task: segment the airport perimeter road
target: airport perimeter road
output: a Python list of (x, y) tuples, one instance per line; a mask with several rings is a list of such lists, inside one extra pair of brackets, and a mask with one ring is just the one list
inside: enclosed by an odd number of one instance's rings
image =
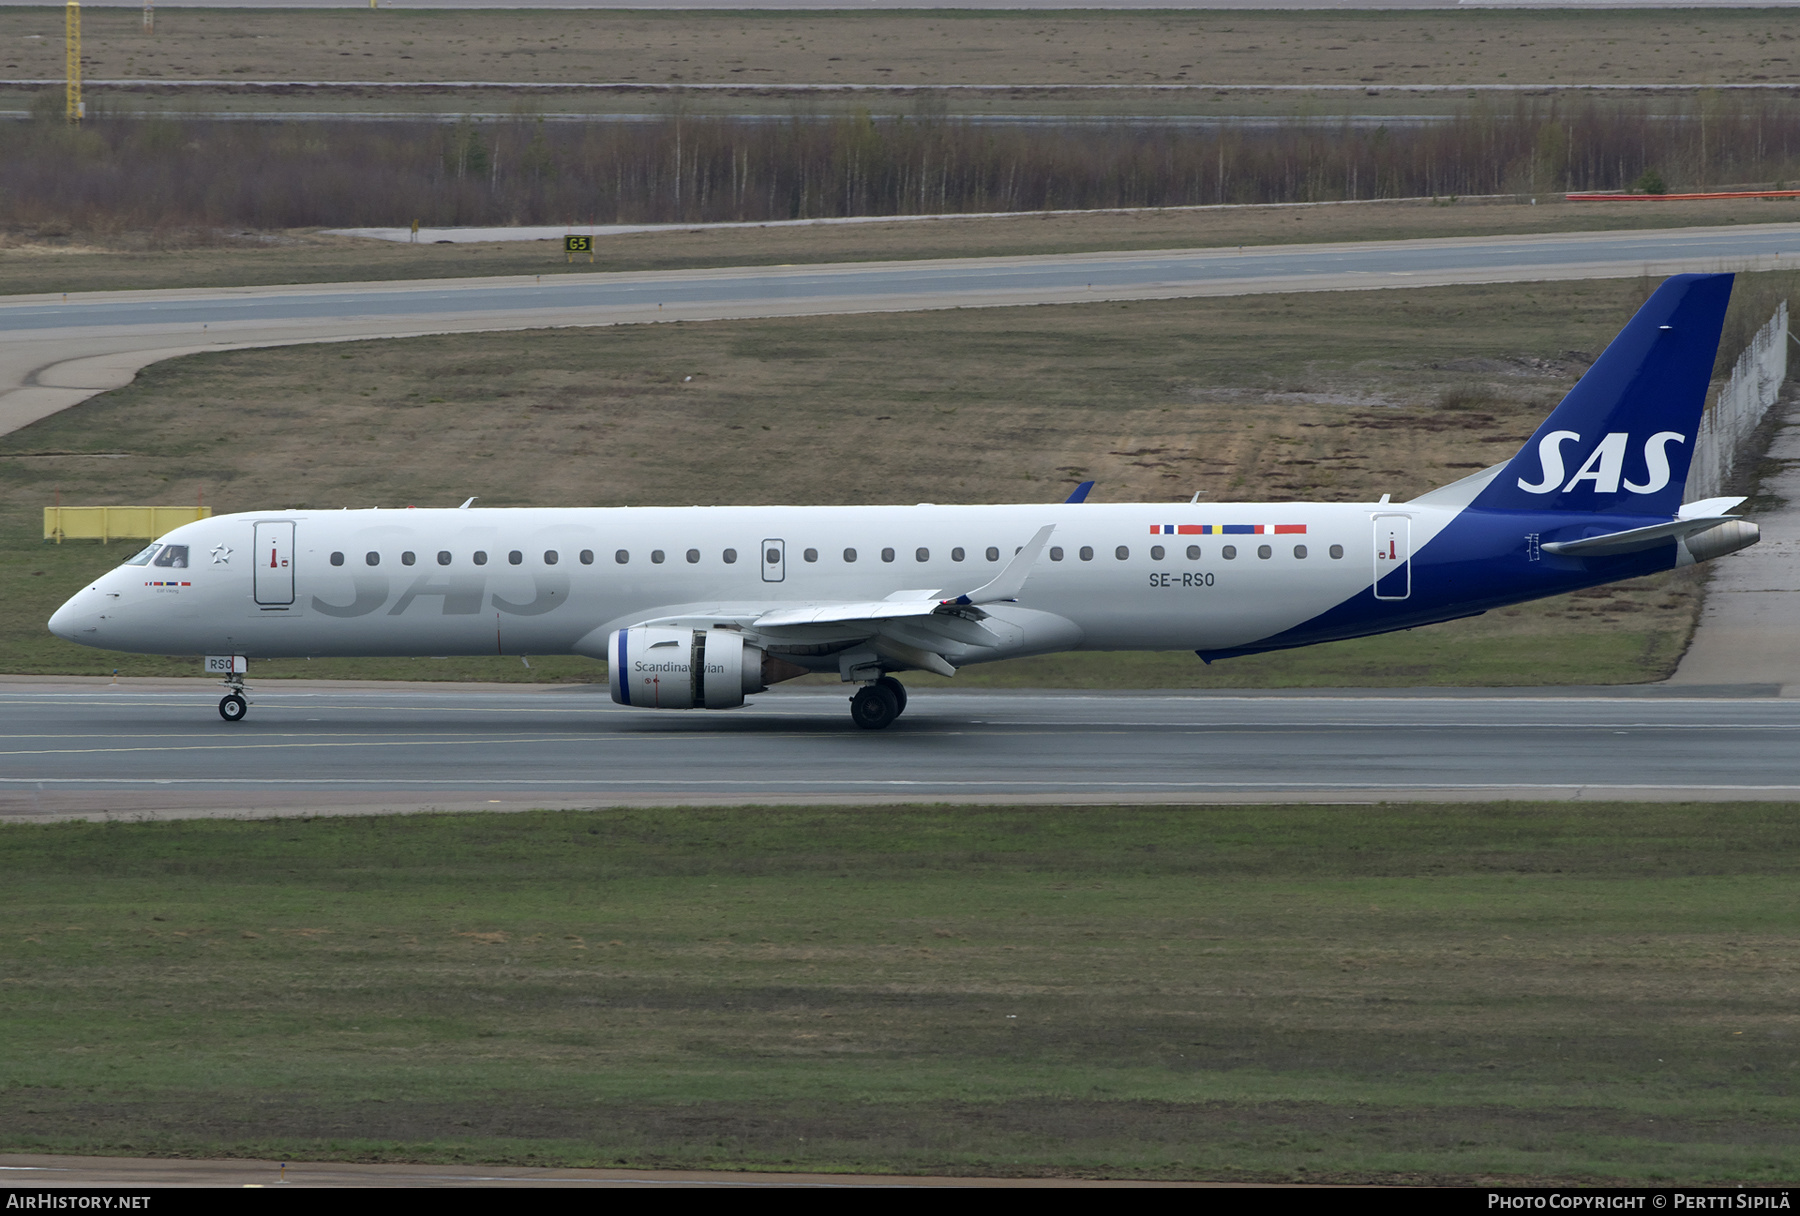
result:
[(1276, 292), (1607, 278), (1695, 271), (1800, 267), (1800, 224), (1664, 230), (927, 261), (298, 286), (0, 297), (0, 435), (127, 382), (149, 362), (199, 351), (451, 332), (1212, 296)]
[(854, 729), (838, 690), (767, 693), (746, 710), (714, 715), (633, 711), (611, 705), (602, 686), (524, 689), (265, 687), (244, 723), (228, 726), (216, 716), (217, 689), (203, 684), (154, 691), (11, 682), (0, 690), (0, 822), (77, 817), (281, 814), (655, 804), (986, 802), (1119, 803), (1532, 799), (1793, 799), (1800, 796), (1800, 699), (1763, 695), (1454, 695), (915, 694), (904, 718), (884, 733)]

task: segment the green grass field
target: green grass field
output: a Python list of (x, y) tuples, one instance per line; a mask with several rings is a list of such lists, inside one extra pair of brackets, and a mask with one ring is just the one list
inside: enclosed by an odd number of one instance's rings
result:
[(1800, 839), (1791, 805), (1506, 805), (1449, 807), (682, 809), (372, 818), (9, 826), (1, 835), (0, 1148), (33, 1151), (1233, 1179), (1781, 1182), (1800, 1169), (1800, 970), (1795, 965)]

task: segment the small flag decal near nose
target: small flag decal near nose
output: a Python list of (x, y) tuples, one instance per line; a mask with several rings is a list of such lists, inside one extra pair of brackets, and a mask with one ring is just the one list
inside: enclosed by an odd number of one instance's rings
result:
[(1150, 535), (1258, 535), (1307, 534), (1307, 524), (1292, 524), (1166, 525), (1150, 525)]

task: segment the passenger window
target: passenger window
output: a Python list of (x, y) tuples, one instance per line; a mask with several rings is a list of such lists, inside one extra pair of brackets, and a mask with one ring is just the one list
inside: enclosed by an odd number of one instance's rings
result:
[(629, 552), (623, 549), (621, 549), (615, 552), (615, 563), (622, 565), (629, 563)]
[(1257, 555), (1259, 559), (1269, 559), (1272, 555), (1272, 547), (1266, 544), (1258, 546)]
[(1201, 556), (1201, 548), (1197, 545), (1188, 545), (1186, 551), (1186, 556), (1188, 560), (1198, 560)]
[(697, 564), (700, 560), (700, 551), (697, 549), (690, 549), (686, 551), (685, 558), (688, 564)]
[(447, 566), (451, 564), (452, 557), (450, 551), (439, 551), (437, 554), (437, 563), (441, 566)]
[(809, 563), (815, 563), (818, 559), (818, 551), (812, 547), (804, 550), (803, 555), (803, 559)]
[(843, 560), (847, 563), (854, 563), (857, 559), (857, 551), (853, 548), (846, 548), (843, 553)]
[(414, 552), (410, 551), (404, 551), (401, 556), (402, 565), (411, 567), (416, 561), (416, 556)]
[(344, 554), (341, 552), (333, 552), (330, 556), (330, 564), (333, 566), (342, 566), (344, 563)]
[(592, 565), (594, 561), (594, 552), (589, 549), (580, 550), (579, 559), (580, 563), (584, 565)]
[(1237, 555), (1236, 547), (1232, 545), (1226, 545), (1222, 547), (1221, 556), (1227, 560), (1234, 560)]
[(488, 559), (488, 554), (484, 551), (475, 551), (472, 556), (473, 564), (477, 566), (486, 566)]
[(986, 550), (985, 555), (986, 559), (990, 562), (995, 562), (999, 560), (999, 548), (990, 545)]
[(1079, 551), (1079, 556), (1082, 561), (1089, 561), (1093, 560), (1094, 554), (1094, 549), (1090, 546), (1082, 546)]
[(929, 562), (929, 549), (921, 547), (916, 550), (916, 560), (921, 563)]
[(890, 563), (895, 560), (895, 550), (891, 548), (884, 548), (881, 552), (881, 561)]
[(513, 550), (509, 552), (508, 557), (509, 564), (516, 566), (522, 564), (522, 551)]
[(152, 544), (147, 547), (125, 561), (122, 565), (137, 566), (143, 566), (149, 563), (152, 556), (156, 553), (160, 546), (159, 544)]
[(950, 556), (952, 561), (960, 563), (965, 560), (965, 551), (960, 546), (952, 549)]
[(365, 554), (365, 561), (368, 566), (373, 567), (378, 566), (380, 562), (380, 554), (375, 551), (370, 551)]
[(152, 564), (157, 567), (172, 568), (186, 568), (188, 565), (189, 547), (185, 545), (172, 545), (164, 545), (162, 550), (157, 554)]
[(652, 551), (650, 560), (655, 564), (662, 564), (665, 559), (665, 554), (663, 550), (658, 549)]
[(738, 556), (735, 549), (728, 548), (723, 551), (723, 560), (725, 564), (735, 564)]
[(1062, 561), (1064, 556), (1062, 547), (1054, 546), (1049, 549), (1049, 558), (1054, 562), (1058, 562)]
[(1123, 561), (1129, 559), (1129, 547), (1121, 545), (1115, 549), (1115, 556), (1117, 560)]
[(772, 566), (781, 564), (782, 560), (782, 550), (771, 548), (764, 553), (766, 563)]
[(559, 563), (559, 555), (557, 551), (551, 550), (545, 552), (543, 556), (544, 564), (548, 566), (553, 566)]
[(1307, 547), (1304, 545), (1296, 545), (1293, 551), (1295, 559), (1305, 559), (1307, 556)]
[(1344, 552), (1343, 546), (1339, 544), (1334, 544), (1329, 547), (1329, 556), (1333, 559), (1342, 559)]
[(1150, 552), (1151, 559), (1157, 561), (1163, 560), (1166, 552), (1162, 546), (1152, 546)]

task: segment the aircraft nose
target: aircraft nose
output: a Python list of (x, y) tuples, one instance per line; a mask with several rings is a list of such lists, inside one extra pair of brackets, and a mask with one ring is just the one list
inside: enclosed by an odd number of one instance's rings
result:
[(82, 641), (84, 630), (91, 631), (93, 613), (84, 601), (89, 600), (89, 593), (85, 591), (71, 598), (54, 613), (47, 624), (50, 632), (63, 639), (73, 641)]

